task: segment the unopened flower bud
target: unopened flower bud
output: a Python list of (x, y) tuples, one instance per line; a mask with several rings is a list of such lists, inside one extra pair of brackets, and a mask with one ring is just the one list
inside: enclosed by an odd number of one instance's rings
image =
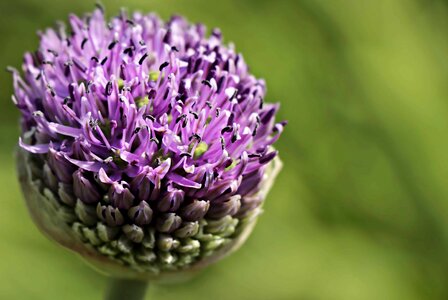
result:
[(119, 182), (114, 182), (109, 191), (109, 198), (114, 207), (116, 207), (120, 209), (129, 209), (133, 204), (134, 198), (135, 198), (128, 188), (127, 184), (122, 182), (118, 183)]
[(139, 205), (137, 206), (131, 207), (128, 212), (128, 215), (131, 220), (136, 224), (141, 226), (150, 224), (150, 223), (152, 219), (153, 212), (149, 205), (146, 201), (141, 201)]
[(73, 173), (73, 191), (74, 195), (82, 201), (86, 203), (97, 203), (100, 199), (100, 195), (97, 189), (94, 185), (91, 180), (87, 179), (84, 174), (86, 172), (80, 169)]
[(169, 186), (168, 191), (165, 195), (160, 201), (158, 205), (158, 207), (159, 211), (164, 212), (173, 211), (177, 211), (181, 204), (184, 198), (184, 191), (170, 187)]
[(199, 200), (194, 200), (193, 202), (182, 208), (181, 213), (182, 218), (188, 221), (195, 221), (199, 220), (203, 218), (207, 212), (210, 206), (210, 205), (209, 201)]
[(182, 221), (182, 219), (174, 213), (164, 213), (166, 214), (162, 214), (157, 220), (156, 223), (156, 227), (159, 232), (168, 233), (170, 233), (175, 230), (181, 225)]

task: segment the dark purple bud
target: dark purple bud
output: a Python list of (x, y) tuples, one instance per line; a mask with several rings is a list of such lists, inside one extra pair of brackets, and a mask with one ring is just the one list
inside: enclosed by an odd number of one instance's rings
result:
[(259, 164), (266, 164), (276, 157), (276, 156), (278, 152), (276, 151), (272, 151), (274, 152), (271, 152), (267, 154), (260, 158), (259, 162), (261, 163)]
[(169, 187), (168, 191), (158, 204), (158, 210), (162, 212), (175, 211), (178, 209), (183, 201), (185, 192), (182, 190), (177, 189)]
[(93, 180), (89, 180), (86, 176), (86, 172), (79, 168), (73, 175), (73, 191), (76, 197), (85, 203), (97, 203), (100, 199), (100, 195), (96, 186), (94, 185)]
[(128, 215), (131, 220), (136, 224), (141, 226), (150, 224), (151, 220), (152, 220), (153, 212), (149, 205), (146, 201), (141, 201), (139, 205), (137, 206), (131, 207), (128, 212)]
[(109, 191), (109, 198), (113, 206), (118, 208), (121, 209), (129, 209), (133, 204), (134, 198), (135, 198), (128, 188), (128, 184), (124, 182), (114, 182), (110, 188)]
[(181, 225), (182, 221), (182, 219), (174, 213), (168, 213), (160, 215), (156, 222), (156, 227), (158, 231), (165, 233), (170, 233), (177, 229)]
[(263, 176), (264, 172), (263, 167), (243, 176), (243, 179), (237, 191), (237, 194), (244, 196), (245, 195), (253, 192), (258, 189), (258, 187), (262, 181)]
[(50, 148), (48, 154), (48, 163), (50, 167), (55, 174), (57, 178), (61, 181), (65, 183), (71, 183), (72, 179), (72, 175), (75, 169), (74, 165), (69, 162), (62, 154), (61, 152), (58, 152), (53, 149)]
[(99, 202), (96, 209), (96, 212), (99, 219), (106, 223), (109, 226), (114, 227), (122, 225), (124, 222), (124, 218), (118, 208), (115, 208), (109, 205), (107, 206), (102, 206)]
[(227, 215), (232, 216), (236, 214), (240, 208), (241, 206), (241, 201), (240, 203), (241, 196), (239, 195), (235, 195), (226, 200), (221, 202), (221, 201), (217, 203), (213, 202), (208, 212), (207, 213), (207, 217), (209, 217), (213, 219), (218, 219), (226, 216)]
[(151, 194), (151, 182), (147, 175), (147, 173), (141, 173), (133, 179), (131, 183), (131, 188), (132, 192), (136, 195), (139, 200), (146, 201), (148, 200)]
[(197, 221), (203, 218), (207, 212), (210, 206), (210, 205), (209, 201), (199, 200), (194, 200), (193, 202), (182, 208), (181, 207), (181, 212), (180, 214), (183, 219), (189, 221)]

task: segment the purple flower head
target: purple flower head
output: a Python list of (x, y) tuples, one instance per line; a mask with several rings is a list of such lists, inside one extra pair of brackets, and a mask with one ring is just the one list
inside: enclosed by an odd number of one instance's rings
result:
[[(151, 237), (160, 240), (167, 234), (189, 239), (195, 234), (207, 235), (199, 230), (201, 222), (216, 221), (226, 218), (241, 220), (260, 205), (264, 197), (259, 195), (268, 166), (278, 153), (271, 146), (279, 137), (286, 123), (274, 121), (279, 105), (263, 103), (266, 91), (265, 82), (251, 75), (242, 56), (235, 52), (233, 45), (224, 45), (219, 31), (214, 29), (208, 37), (204, 25), (192, 25), (181, 17), (174, 17), (166, 23), (153, 14), (134, 13), (131, 17), (124, 12), (107, 22), (101, 9), (97, 9), (91, 14), (80, 18), (74, 15), (69, 16), (70, 29), (48, 29), (40, 34), (40, 45), (38, 51), (24, 55), (23, 76), (13, 70), (14, 95), (12, 99), (21, 112), (21, 121), (24, 138), (20, 140), (20, 147), (30, 156), (37, 158), (52, 172), (62, 188), (53, 190), (58, 202), (63, 204), (79, 202), (76, 206), (76, 215), (93, 217), (94, 222), (112, 228), (128, 224), (117, 243), (119, 251), (127, 255), (130, 251), (150, 242)], [(134, 265), (111, 250), (107, 252), (104, 248), (107, 241), (96, 242), (82, 229), (83, 241), (103, 249), (110, 256)], [(179, 250), (183, 242), (174, 239), (172, 244), (162, 242), (164, 246)], [(143, 256), (142, 248), (137, 252)]]

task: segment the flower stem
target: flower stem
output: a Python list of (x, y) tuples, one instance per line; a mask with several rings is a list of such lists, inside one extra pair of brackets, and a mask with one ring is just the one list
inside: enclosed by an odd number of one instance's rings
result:
[(124, 300), (122, 299), (131, 300), (142, 300), (145, 298), (145, 294), (148, 286), (148, 282), (136, 280), (127, 279), (111, 278), (105, 295), (105, 300)]

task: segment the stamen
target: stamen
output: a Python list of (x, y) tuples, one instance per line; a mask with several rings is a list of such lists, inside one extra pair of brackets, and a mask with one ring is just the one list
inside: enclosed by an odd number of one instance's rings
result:
[(145, 114), (144, 119), (150, 119), (153, 123), (155, 121), (155, 117), (151, 115), (146, 115)]
[(86, 43), (88, 40), (87, 38), (84, 38), (81, 43), (81, 49), (84, 50), (84, 47)]
[(129, 19), (127, 19), (126, 22), (127, 23), (132, 26), (134, 27), (135, 26), (135, 22)]
[(228, 121), (228, 125), (232, 125), (234, 121), (234, 117), (235, 117), (234, 113), (231, 113), (231, 114)]
[(231, 139), (231, 142), (234, 143), (237, 141), (238, 137), (238, 132), (236, 131), (234, 131)]
[(169, 62), (165, 62), (161, 64), (159, 68), (159, 70), (161, 73), (163, 69), (169, 65)]
[(57, 57), (59, 56), (58, 52), (55, 52), (57, 51), (50, 49), (48, 49), (46, 50), (54, 56)]
[(55, 91), (53, 87), (49, 85), (47, 85), (48, 90), (49, 89), (52, 96), (55, 97), (56, 95)]
[(190, 142), (192, 139), (195, 139), (198, 140), (200, 143), (202, 139), (201, 136), (196, 133), (195, 133), (189, 138)]
[(198, 119), (199, 117), (197, 113), (193, 111), (188, 112), (193, 115), (195, 119)]
[(225, 127), (221, 130), (221, 134), (223, 134), (227, 132), (231, 132), (232, 130), (232, 126), (227, 126)]
[(112, 83), (113, 82), (109, 81), (106, 86), (105, 91), (106, 95), (109, 96), (112, 94)]
[(229, 101), (233, 101), (233, 99), (237, 96), (238, 92), (237, 88), (229, 99)]
[(252, 136), (256, 136), (258, 128), (259, 128), (259, 123), (257, 123), (256, 122), (255, 127), (253, 131)]
[(177, 118), (175, 122), (177, 123), (181, 120), (185, 119), (187, 117), (185, 116), (187, 115), (183, 114), (181, 115)]
[(139, 65), (142, 65), (145, 60), (148, 56), (148, 53), (145, 53), (141, 58), (139, 61)]
[(132, 55), (135, 48), (134, 46), (131, 46), (127, 48), (123, 51), (123, 53), (128, 55), (130, 56), (134, 56)]
[(201, 83), (208, 86), (210, 88), (212, 88), (212, 86), (210, 82), (211, 81), (205, 80), (204, 79)]
[(95, 7), (101, 11), (103, 14), (105, 10), (104, 11), (104, 7), (98, 0), (95, 5)]
[(156, 91), (153, 89), (151, 89), (148, 94), (148, 98), (150, 99), (154, 99), (156, 96)]
[(115, 40), (111, 42), (108, 47), (108, 50), (112, 50), (118, 42), (119, 41)]
[(101, 61), (101, 65), (103, 65), (107, 62), (108, 58), (107, 56)]

